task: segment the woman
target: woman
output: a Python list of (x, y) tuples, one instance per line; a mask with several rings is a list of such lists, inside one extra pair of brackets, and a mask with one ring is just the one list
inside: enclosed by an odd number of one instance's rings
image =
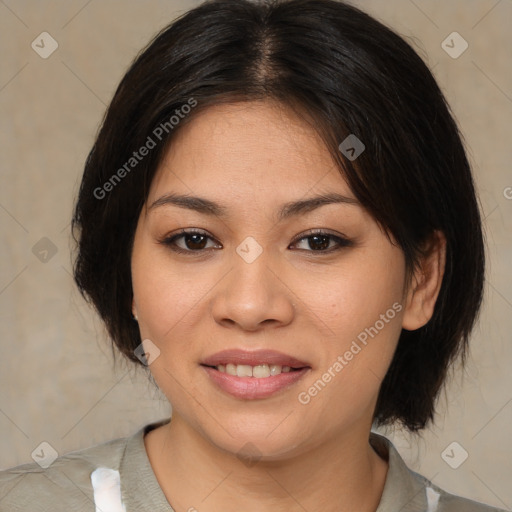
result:
[(262, 510), (364, 512), (465, 511), (499, 510), (449, 493), (408, 469), (389, 440), (370, 431), (372, 425), (402, 424), (414, 433), (433, 420), (435, 403), (451, 362), (464, 352), (481, 303), (484, 269), (481, 223), (471, 172), (456, 124), (431, 73), (410, 46), (382, 24), (349, 5), (329, 0), (260, 2), (218, 0), (201, 4), (164, 29), (136, 59), (117, 89), (85, 167), (73, 221), (78, 250), (74, 276), (80, 290), (101, 315), (118, 350), (134, 362), (146, 366), (173, 408), (172, 419), (148, 425), (132, 436), (59, 457), (45, 470), (33, 463), (1, 473), (0, 481), (8, 493), (0, 505), (3, 510), (200, 511)]

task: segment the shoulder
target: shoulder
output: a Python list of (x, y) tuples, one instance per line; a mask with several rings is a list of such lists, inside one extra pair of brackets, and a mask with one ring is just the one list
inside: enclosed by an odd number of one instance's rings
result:
[(418, 479), (425, 489), (425, 493), (428, 504), (434, 508), (428, 509), (437, 512), (508, 512), (503, 509), (494, 507), (450, 493), (432, 483), (424, 477), (411, 471), (413, 477)]
[(450, 493), (439, 487), (423, 476), (409, 469), (391, 441), (382, 435), (372, 432), (370, 442), (379, 455), (388, 460), (388, 471), (382, 496), (377, 512), (393, 512), (397, 510), (404, 512), (506, 512), (506, 510), (490, 506), (459, 496)]
[(104, 467), (118, 470), (129, 438), (120, 438), (84, 449), (68, 453), (55, 459), (46, 469), (35, 462), (14, 467), (0, 472), (0, 512), (37, 511), (52, 511), (66, 509), (76, 511), (95, 511), (93, 487), (91, 481), (91, 475), (97, 468)]

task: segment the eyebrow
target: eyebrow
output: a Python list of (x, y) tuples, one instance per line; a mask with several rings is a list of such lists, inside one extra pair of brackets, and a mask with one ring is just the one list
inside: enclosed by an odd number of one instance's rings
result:
[[(162, 206), (171, 205), (195, 211), (199, 213), (220, 218), (224, 218), (228, 217), (228, 209), (225, 207), (213, 201), (200, 197), (171, 193), (163, 196), (154, 201), (148, 208), (150, 210)], [(283, 204), (278, 213), (278, 219), (281, 221), (293, 216), (303, 215), (312, 211), (322, 206), (330, 204), (343, 204), (360, 205), (359, 201), (353, 198), (337, 193), (328, 193), (319, 195), (304, 199)]]

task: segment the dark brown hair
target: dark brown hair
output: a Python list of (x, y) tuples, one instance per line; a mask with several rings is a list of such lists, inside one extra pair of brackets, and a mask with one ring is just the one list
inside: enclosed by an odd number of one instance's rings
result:
[[(347, 4), (331, 0), (238, 1), (219, 0), (202, 3), (163, 29), (135, 60), (119, 84), (86, 163), (71, 225), (78, 250), (73, 273), (82, 295), (94, 304), (117, 348), (135, 363), (140, 363), (133, 351), (141, 342), (138, 326), (131, 316), (132, 287), (130, 265), (132, 243), (137, 221), (159, 162), (178, 130), (206, 107), (223, 102), (273, 99), (309, 116), (359, 201), (404, 251), (408, 272), (413, 269), (435, 229), (443, 232), (447, 240), (446, 269), (432, 319), (417, 331), (402, 331), (394, 358), (382, 384), (375, 412), (375, 423), (383, 425), (399, 421), (412, 431), (420, 430), (433, 418), (435, 403), (449, 366), (457, 355), (465, 356), (468, 339), (481, 305), (484, 273), (484, 249), (480, 215), (471, 172), (458, 128), (444, 97), (427, 66), (406, 41), (367, 14)], [(351, 133), (364, 143), (365, 151), (353, 162), (337, 147)], [(143, 156), (134, 154), (151, 140), (156, 144)]]

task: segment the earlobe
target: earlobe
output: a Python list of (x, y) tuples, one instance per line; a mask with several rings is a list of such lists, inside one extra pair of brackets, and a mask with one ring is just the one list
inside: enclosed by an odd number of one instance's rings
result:
[(405, 302), (406, 306), (402, 321), (402, 328), (409, 330), (415, 330), (425, 325), (432, 317), (436, 301), (440, 290), (445, 269), (446, 255), (446, 239), (444, 235), (441, 231), (435, 231), (430, 239), (418, 266), (414, 271), (406, 296)]

